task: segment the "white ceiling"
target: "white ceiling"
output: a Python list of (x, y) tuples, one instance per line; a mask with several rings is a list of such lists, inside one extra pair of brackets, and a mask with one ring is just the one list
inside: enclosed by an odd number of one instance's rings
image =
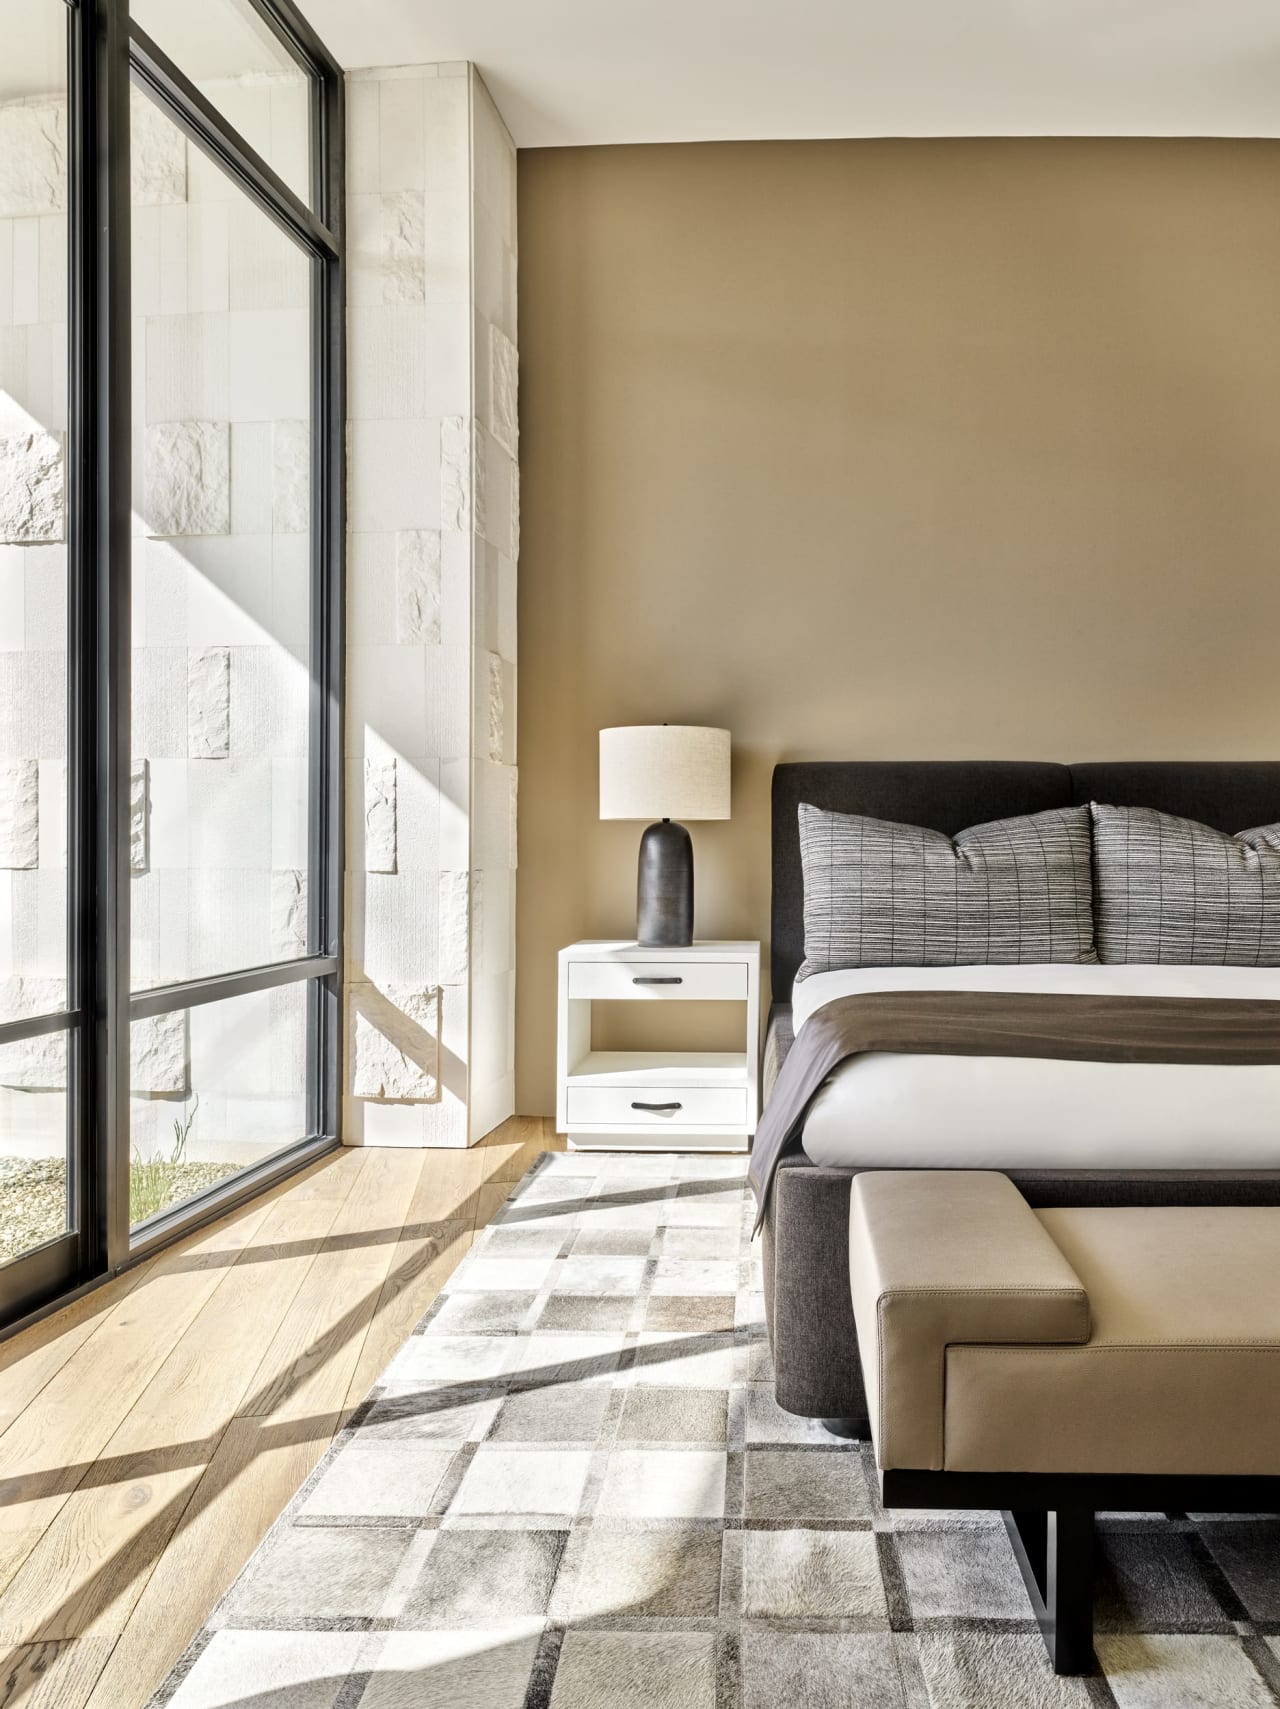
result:
[(1275, 0), (359, 0), (301, 0), (305, 11), (337, 57), (348, 67), (468, 59), (477, 62), (519, 146), (720, 139), (948, 135), (1280, 135), (1280, 4)]

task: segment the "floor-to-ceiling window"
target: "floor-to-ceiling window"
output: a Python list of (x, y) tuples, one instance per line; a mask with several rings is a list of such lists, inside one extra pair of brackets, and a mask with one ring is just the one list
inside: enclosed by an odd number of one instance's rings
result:
[(342, 482), (341, 77), (286, 0), (0, 0), (0, 587), (0, 1321), (11, 1321), (70, 1288), (116, 1269), (195, 1219), (314, 1155), (337, 1137), (341, 894), (341, 593)]
[(0, 1262), (23, 1272), (38, 1289), (72, 1268), (80, 1208), (68, 1084), (69, 987), (68, 942), (68, 469), (77, 448), (68, 439), (68, 221), (71, 187), (68, 153), (69, 37), (63, 0), (0, 0), (0, 270)]

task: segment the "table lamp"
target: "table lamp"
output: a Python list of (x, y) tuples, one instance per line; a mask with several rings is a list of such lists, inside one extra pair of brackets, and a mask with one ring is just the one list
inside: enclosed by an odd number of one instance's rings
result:
[(639, 851), (637, 894), (637, 942), (644, 947), (688, 947), (693, 941), (694, 889), (692, 841), (680, 819), (726, 819), (730, 817), (730, 735), (727, 730), (709, 727), (663, 725), (614, 727), (600, 730), (600, 819), (655, 819), (642, 834)]

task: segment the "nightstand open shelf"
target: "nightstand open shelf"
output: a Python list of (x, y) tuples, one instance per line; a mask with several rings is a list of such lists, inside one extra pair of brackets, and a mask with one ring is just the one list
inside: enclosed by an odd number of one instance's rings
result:
[[(706, 942), (679, 949), (646, 949), (632, 942), (596, 941), (571, 945), (560, 954), (557, 1085), (557, 1128), (568, 1136), (570, 1148), (746, 1150), (754, 1130), (758, 1104), (759, 1024), (759, 944), (752, 942)], [(737, 1001), (745, 1010), (746, 1049), (737, 1052), (593, 1050), (591, 1036), (592, 1004), (601, 1001)]]

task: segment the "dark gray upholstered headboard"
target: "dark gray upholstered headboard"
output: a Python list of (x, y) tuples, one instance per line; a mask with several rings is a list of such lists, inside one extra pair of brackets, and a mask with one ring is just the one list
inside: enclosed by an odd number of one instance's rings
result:
[(1203, 822), (1229, 833), (1280, 821), (1280, 762), (1116, 762), (1067, 766), (1049, 763), (976, 761), (870, 762), (790, 762), (774, 768), (772, 798), (771, 976), (774, 1001), (786, 1001), (803, 955), (803, 889), (799, 850), (797, 810), (800, 803), (925, 826), (952, 835), (966, 827), (994, 819), (1096, 800), (1118, 805), (1147, 806)]

